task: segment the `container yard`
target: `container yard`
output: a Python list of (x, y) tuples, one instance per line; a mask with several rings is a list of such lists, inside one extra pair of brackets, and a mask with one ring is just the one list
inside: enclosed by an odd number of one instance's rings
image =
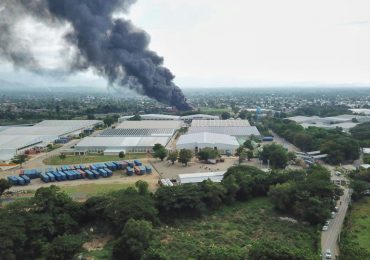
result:
[(152, 173), (152, 167), (145, 165), (139, 160), (135, 160), (133, 161), (119, 161), (99, 163), (88, 165), (66, 165), (55, 168), (49, 168), (43, 171), (36, 169), (21, 170), (18, 176), (8, 176), (7, 179), (13, 186), (23, 186), (31, 184), (31, 180), (38, 179), (45, 183), (79, 180), (81, 179), (94, 180), (101, 178), (107, 178), (112, 177), (115, 171), (121, 171), (128, 176), (150, 174)]

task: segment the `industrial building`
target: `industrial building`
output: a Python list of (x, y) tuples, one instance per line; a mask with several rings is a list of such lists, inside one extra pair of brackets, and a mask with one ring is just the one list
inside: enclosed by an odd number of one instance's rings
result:
[(338, 115), (340, 116), (326, 117), (310, 116), (312, 117), (304, 116), (297, 116), (286, 118), (293, 121), (299, 124), (305, 128), (312, 127), (317, 127), (327, 129), (334, 129), (338, 127), (343, 129), (343, 131), (348, 132), (352, 128), (359, 124), (359, 123), (370, 122), (370, 116), (350, 115)]
[[(180, 116), (169, 115), (159, 114), (143, 114), (145, 115), (140, 115), (140, 119), (143, 120), (151, 120), (168, 121), (166, 120), (174, 121), (178, 121), (180, 120)], [(129, 116), (123, 116), (118, 119), (118, 122), (121, 122), (126, 121), (135, 116), (133, 115)]]
[(0, 162), (9, 162), (15, 155), (23, 153), (26, 149), (46, 147), (47, 144), (52, 143), (62, 137), (77, 136), (85, 130), (90, 129), (98, 125), (103, 124), (103, 122), (99, 120), (46, 120), (32, 126), (14, 126), (3, 128), (0, 132)]
[(205, 148), (208, 147), (212, 148), (216, 150), (221, 154), (228, 154), (226, 153), (234, 154), (239, 146), (239, 144), (236, 138), (232, 136), (224, 134), (220, 134), (204, 132), (199, 133), (187, 134), (180, 136), (179, 140), (178, 140), (176, 145), (176, 149), (180, 150), (181, 149), (189, 149), (196, 153)]
[(193, 120), (189, 129), (188, 132), (190, 134), (206, 132), (210, 133), (230, 135), (242, 140), (243, 139), (244, 141), (252, 136), (259, 137), (261, 136), (258, 130), (255, 126), (251, 126), (247, 120), (212, 120), (214, 121), (206, 120)]
[(166, 147), (174, 136), (176, 132), (182, 125), (182, 121), (170, 120), (161, 121), (157, 120), (146, 120), (142, 121), (124, 121), (115, 128), (106, 129), (99, 134), (99, 136), (85, 138), (75, 146), (74, 153), (78, 155), (89, 153), (103, 153), (106, 155), (117, 155), (121, 152), (130, 153), (146, 153), (151, 152), (154, 145), (158, 143)]
[[(140, 115), (141, 120), (149, 120), (170, 121), (181, 121), (179, 120), (190, 122), (188, 121), (197, 120), (220, 120), (219, 116), (208, 115), (204, 114), (199, 114), (184, 116), (169, 115), (161, 114), (142, 114), (144, 115)], [(130, 115), (128, 116), (123, 116), (118, 119), (118, 122), (121, 123), (125, 121), (127, 121), (134, 117), (134, 115)]]
[(179, 174), (177, 178), (177, 182), (180, 184), (195, 183), (199, 183), (205, 180), (210, 180), (214, 182), (221, 182), (224, 176), (225, 172), (226, 171), (218, 172), (206, 172), (187, 174)]
[(164, 146), (166, 146), (170, 139), (170, 137), (102, 137), (87, 137), (80, 141), (75, 147), (74, 151), (76, 155), (82, 155), (88, 153), (103, 153), (106, 155), (117, 155), (121, 152), (128, 153), (146, 153), (151, 152), (154, 145), (158, 143)]

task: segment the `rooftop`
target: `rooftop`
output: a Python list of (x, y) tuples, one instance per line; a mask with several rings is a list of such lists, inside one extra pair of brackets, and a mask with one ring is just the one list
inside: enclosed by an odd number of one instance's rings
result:
[(239, 148), (239, 144), (236, 138), (232, 136), (224, 134), (211, 133), (205, 132), (201, 132), (199, 133), (187, 134), (180, 136), (179, 141), (178, 139), (177, 145), (190, 144), (190, 143), (207, 144), (217, 145), (218, 144), (224, 144), (231, 145)]
[(77, 148), (92, 147), (150, 147), (155, 145), (153, 144), (159, 143), (166, 147), (170, 137), (86, 137), (79, 142), (75, 147)]
[(192, 183), (198, 183), (203, 181), (209, 179), (214, 182), (221, 182), (225, 173), (224, 171), (220, 172), (206, 172), (187, 174), (179, 174), (178, 176), (178, 180), (181, 184)]
[(168, 128), (177, 129), (181, 128), (181, 121), (165, 120), (167, 121), (153, 120), (145, 120), (143, 121), (125, 121), (118, 125), (116, 128), (123, 129), (159, 129)]
[(194, 127), (235, 127), (246, 126), (250, 126), (248, 120), (193, 120), (191, 126)]
[(251, 126), (231, 127), (219, 127), (215, 126), (217, 127), (190, 127), (188, 131), (189, 134), (203, 132), (207, 132), (221, 134), (225, 134), (233, 136), (249, 136), (253, 135), (256, 136), (260, 136), (260, 134), (258, 130), (255, 126)]

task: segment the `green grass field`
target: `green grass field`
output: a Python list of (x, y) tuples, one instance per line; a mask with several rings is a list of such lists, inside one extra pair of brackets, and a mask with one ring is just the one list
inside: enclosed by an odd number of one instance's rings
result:
[(271, 203), (267, 198), (258, 198), (247, 202), (237, 203), (233, 206), (225, 207), (208, 216), (206, 216), (201, 219), (179, 221), (172, 228), (161, 228), (159, 233), (162, 235), (160, 247), (162, 252), (174, 259), (184, 259), (192, 256), (194, 252), (198, 251), (200, 246), (205, 247), (232, 247), (237, 246), (247, 251), (253, 241), (264, 238), (273, 239), (280, 239), (290, 245), (294, 245), (300, 248), (306, 247), (314, 252), (318, 251), (317, 247), (318, 243), (319, 235), (313, 226), (292, 223), (287, 221), (280, 220)]
[(89, 184), (85, 184), (74, 186), (67, 186), (69, 187), (60, 186), (61, 190), (65, 192), (69, 195), (74, 198), (77, 197), (85, 197), (87, 198), (95, 195), (99, 195), (122, 189), (124, 189), (130, 186), (133, 186), (133, 184), (118, 183), (108, 184), (101, 184), (91, 183)]
[(353, 207), (349, 216), (349, 221), (347, 224), (347, 228), (349, 232), (348, 235), (350, 240), (351, 240), (357, 244), (362, 248), (367, 249), (370, 253), (370, 197), (360, 201), (353, 204)]
[(110, 161), (129, 160), (145, 158), (147, 157), (147, 154), (131, 153), (133, 154), (126, 154), (125, 158), (122, 159), (117, 156), (103, 155), (87, 155), (79, 156), (69, 155), (64, 159), (60, 159), (60, 157), (58, 156), (54, 156), (47, 158), (43, 160), (43, 163), (47, 165), (62, 165), (79, 164), (88, 163), (105, 162)]

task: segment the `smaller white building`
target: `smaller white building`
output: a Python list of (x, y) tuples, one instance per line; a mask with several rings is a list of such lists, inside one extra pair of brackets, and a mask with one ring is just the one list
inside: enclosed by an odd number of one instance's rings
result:
[(177, 181), (180, 184), (195, 183), (199, 183), (209, 179), (210, 180), (214, 182), (221, 182), (224, 176), (225, 172), (226, 171), (221, 171), (217, 172), (203, 172), (199, 173), (183, 174), (178, 174)]
[(205, 132), (196, 133), (183, 135), (182, 135), (177, 142), (176, 147), (178, 150), (183, 149), (190, 149), (196, 153), (200, 150), (207, 147), (213, 148), (221, 154), (225, 154), (228, 152), (234, 154), (236, 150), (239, 146), (237, 139), (233, 136), (228, 135), (224, 134), (220, 134)]
[(220, 119), (219, 116), (216, 116), (204, 114), (195, 114), (193, 115), (183, 116), (182, 115), (181, 120), (185, 121), (200, 120), (218, 120)]
[(370, 154), (370, 148), (363, 148), (363, 153), (366, 154)]

